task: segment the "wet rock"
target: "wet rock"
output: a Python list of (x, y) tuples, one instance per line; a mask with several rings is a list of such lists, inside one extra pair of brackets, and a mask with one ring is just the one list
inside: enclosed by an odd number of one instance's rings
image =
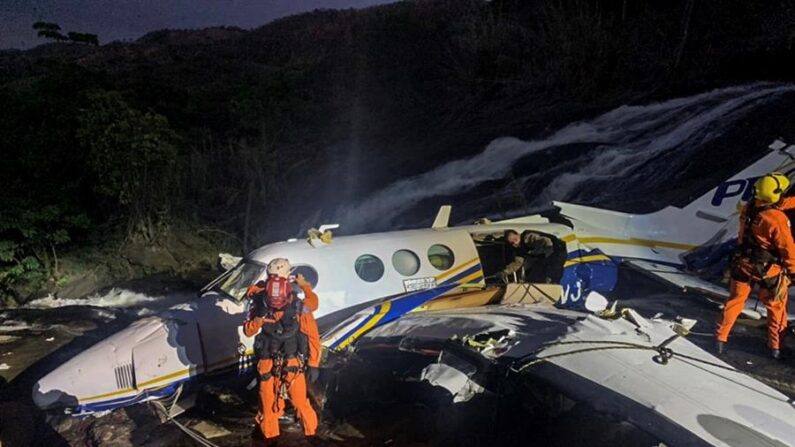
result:
[(12, 296), (3, 294), (4, 295), (0, 295), (0, 308), (14, 308), (18, 307), (19, 304)]
[(333, 433), (344, 438), (352, 438), (363, 439), (366, 437), (361, 432), (349, 423), (342, 423), (335, 426), (333, 430)]
[(93, 444), (98, 447), (120, 447), (133, 445), (132, 438), (132, 433), (135, 428), (135, 424), (127, 415), (125, 411), (115, 411), (110, 414), (97, 419), (92, 424), (90, 430), (90, 437)]
[(221, 403), (225, 405), (243, 405), (244, 403), (240, 396), (230, 391), (229, 389), (218, 386), (209, 385), (205, 385), (201, 390), (208, 395), (213, 396)]
[(86, 271), (78, 275), (59, 290), (56, 292), (59, 297), (72, 299), (77, 298), (81, 298), (96, 292), (101, 289), (110, 285), (114, 281), (106, 266), (98, 266), (97, 268)]
[(19, 339), (19, 337), (18, 336), (8, 335), (0, 335), (0, 344), (12, 343)]
[(172, 253), (166, 249), (155, 246), (147, 246), (139, 244), (133, 244), (128, 246), (123, 255), (133, 266), (141, 268), (144, 274), (150, 274), (162, 272), (173, 272), (178, 269), (179, 264)]
[(228, 253), (221, 253), (218, 255), (218, 259), (219, 267), (223, 270), (228, 270), (234, 267), (240, 262), (242, 258), (237, 256), (232, 255)]
[(207, 439), (211, 439), (218, 438), (230, 435), (232, 433), (223, 427), (208, 421), (201, 421), (191, 427), (194, 430), (200, 434)]

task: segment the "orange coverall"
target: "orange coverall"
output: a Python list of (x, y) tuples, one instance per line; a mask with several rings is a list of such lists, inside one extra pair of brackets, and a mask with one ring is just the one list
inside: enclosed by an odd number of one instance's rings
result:
[[(318, 425), (317, 414), (311, 406), (307, 393), (306, 375), (302, 372), (287, 372), (280, 377), (272, 376), (266, 380), (261, 380), (259, 390), (260, 395), (261, 413), (258, 417), (261, 430), (265, 438), (274, 438), (280, 435), (279, 420), (284, 411), (284, 400), (280, 396), (282, 385), (286, 384), (288, 395), (302, 424), (306, 436), (314, 436)], [(301, 287), (305, 295), (303, 306), (303, 311), (299, 316), (300, 331), (308, 337), (309, 353), (307, 366), (315, 368), (319, 367), (320, 357), (320, 340), (318, 328), (312, 312), (318, 309), (319, 303), (318, 297), (308, 284)], [(244, 332), (247, 337), (256, 336), (267, 319), (250, 314), (244, 325)], [(259, 375), (271, 373), (275, 362), (271, 359), (260, 359), (257, 368)], [(300, 367), (300, 361), (296, 358), (291, 358), (286, 360), (284, 367)], [(284, 311), (275, 311), (273, 321), (278, 321), (283, 315)], [(249, 293), (257, 294), (260, 290), (256, 285), (249, 288)], [(293, 294), (293, 299), (297, 299)]]
[[(760, 248), (777, 253), (784, 268), (791, 274), (795, 274), (795, 243), (792, 236), (789, 219), (783, 210), (795, 209), (795, 197), (785, 198), (776, 206), (760, 211), (752, 223), (750, 229), (753, 240)], [(750, 277), (749, 281), (739, 281), (732, 278), (730, 285), (730, 296), (725, 305), (716, 332), (717, 341), (726, 342), (736, 320), (744, 308), (744, 305), (752, 290), (754, 283), (759, 283), (762, 279), (776, 277), (782, 273), (782, 265), (773, 264), (761, 279), (749, 262), (740, 261), (739, 270)], [(787, 328), (787, 287), (790, 280), (784, 276), (782, 288), (778, 294), (760, 284), (759, 297), (767, 308), (768, 345), (771, 349), (780, 350), (781, 335)], [(750, 230), (745, 228), (745, 216), (748, 211), (748, 204), (743, 209), (740, 220), (739, 241), (743, 241), (745, 231)]]

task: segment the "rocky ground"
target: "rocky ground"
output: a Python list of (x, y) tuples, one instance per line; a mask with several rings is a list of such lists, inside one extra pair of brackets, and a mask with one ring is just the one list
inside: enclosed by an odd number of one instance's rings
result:
[[(199, 446), (174, 423), (163, 422), (157, 409), (150, 405), (140, 405), (114, 411), (100, 417), (75, 418), (42, 414), (31, 406), (28, 395), (33, 381), (65, 359), (129, 323), (139, 311), (135, 309), (105, 309), (75, 306), (51, 310), (19, 309), (2, 313), (4, 332), (0, 336), (0, 363), (10, 367), (0, 372), (8, 382), (0, 391), (0, 438), (2, 446), (57, 445), (84, 446)], [(507, 426), (506, 410), (514, 408), (507, 403), (477, 399), (473, 403), (453, 405), (441, 389), (402, 380), (377, 365), (362, 363), (348, 369), (353, 373), (337, 376), (330, 370), (324, 370), (320, 386), (313, 391), (318, 399), (328, 398), (322, 414), (321, 437), (311, 442), (304, 439), (299, 425), (289, 419), (284, 420), (281, 445), (425, 446), (436, 445), (489, 444), (489, 439), (498, 440), (503, 445), (526, 445), (528, 434), (521, 427)], [(176, 417), (176, 421), (220, 446), (263, 445), (251, 434), (256, 432), (253, 421), (256, 410), (256, 394), (245, 387), (246, 381), (205, 381), (196, 392), (195, 406)], [(622, 305), (631, 306), (649, 317), (661, 312), (668, 317), (682, 316), (699, 320), (689, 339), (706, 349), (712, 349), (711, 331), (719, 310), (714, 305), (694, 296), (672, 293), (643, 278), (634, 278), (614, 293)], [(737, 368), (765, 378), (783, 392), (795, 398), (794, 353), (795, 340), (787, 340), (789, 358), (781, 362), (771, 360), (766, 349), (764, 324), (746, 319), (736, 326), (726, 360)], [(559, 439), (545, 441), (546, 446), (583, 441), (587, 437), (598, 436), (598, 424), (583, 422), (576, 430), (560, 434)]]
[(166, 293), (175, 288), (189, 288), (196, 290), (220, 273), (218, 253), (238, 252), (240, 248), (231, 236), (217, 229), (199, 228), (180, 223), (173, 226), (157, 240), (148, 242), (126, 239), (117, 233), (101, 234), (96, 241), (90, 241), (59, 253), (58, 270), (48, 281), (31, 283), (19, 282), (11, 286), (12, 294), (0, 294), (0, 309), (20, 307), (33, 300), (48, 296), (63, 299), (78, 299), (105, 291), (114, 287), (132, 288), (140, 292), (153, 294)]

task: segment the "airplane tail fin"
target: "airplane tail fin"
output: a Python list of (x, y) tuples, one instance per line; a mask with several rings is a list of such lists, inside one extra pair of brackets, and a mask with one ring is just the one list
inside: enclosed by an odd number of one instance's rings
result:
[(756, 179), (772, 171), (780, 171), (792, 178), (795, 174), (795, 145), (789, 145), (777, 138), (769, 147), (770, 152), (735, 175), (724, 181), (708, 192), (682, 208), (670, 206), (656, 212), (647, 214), (630, 214), (559, 202), (552, 203), (560, 209), (563, 216), (602, 228), (608, 228), (620, 235), (627, 238), (662, 240), (684, 246), (700, 246), (722, 238), (726, 235), (736, 233), (738, 206), (740, 202), (748, 200), (751, 196)]

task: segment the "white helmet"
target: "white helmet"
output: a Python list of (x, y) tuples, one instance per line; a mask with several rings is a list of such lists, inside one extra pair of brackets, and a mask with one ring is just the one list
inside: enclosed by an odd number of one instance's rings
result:
[(286, 258), (275, 258), (269, 263), (267, 267), (267, 271), (269, 275), (276, 275), (283, 278), (287, 278), (292, 270), (292, 267), (289, 262)]

